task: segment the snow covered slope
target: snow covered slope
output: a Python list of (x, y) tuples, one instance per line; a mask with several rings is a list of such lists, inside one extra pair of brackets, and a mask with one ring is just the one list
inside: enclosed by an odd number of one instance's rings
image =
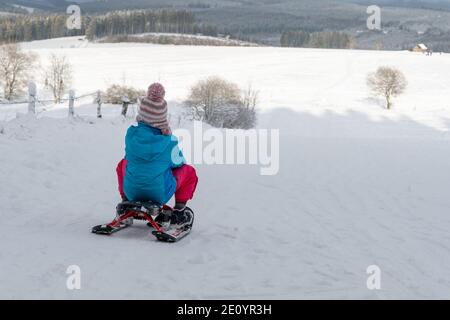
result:
[[(141, 45), (93, 45), (74, 47), (74, 41), (56, 40), (28, 46), (44, 57), (54, 50), (67, 53), (76, 66), (76, 87), (81, 94), (120, 80), (125, 71), (128, 83), (143, 86), (159, 78), (167, 85), (173, 127), (192, 129), (193, 124), (185, 120), (178, 122), (176, 105), (194, 81), (209, 74), (220, 74), (243, 85), (250, 82), (261, 91), (262, 109), (258, 128), (280, 128), (280, 172), (274, 176), (260, 176), (258, 166), (197, 165), (200, 181), (197, 197), (191, 204), (197, 215), (195, 228), (189, 237), (174, 245), (155, 242), (143, 223), (108, 238), (89, 234), (90, 226), (111, 220), (117, 200), (115, 165), (123, 155), (123, 136), (132, 119), (121, 120), (118, 107), (105, 106), (105, 119), (94, 119), (95, 107), (86, 102), (76, 109), (81, 118), (67, 120), (65, 106), (50, 107), (40, 113), (37, 119), (24, 116), (0, 123), (0, 240), (0, 268), (1, 298), (240, 298), (448, 298), (450, 285), (450, 217), (448, 213), (450, 206), (450, 150), (448, 96), (450, 57), (446, 55), (428, 58), (403, 52), (366, 52), (256, 48), (199, 48)], [(364, 75), (381, 63), (397, 65), (407, 74), (411, 89), (400, 99), (392, 112), (384, 111), (376, 101), (366, 98)], [(382, 272), (381, 291), (369, 291), (366, 286), (368, 265), (378, 265)], [(69, 291), (66, 287), (68, 265), (79, 265), (82, 271), (81, 290)], [(9, 119), (26, 106), (10, 107), (0, 110), (0, 118)]]
[[(122, 82), (145, 89), (153, 81), (159, 80), (166, 84), (168, 99), (179, 102), (186, 98), (189, 88), (200, 79), (213, 75), (218, 75), (235, 82), (245, 88), (249, 85), (260, 92), (260, 110), (284, 107), (294, 110), (320, 113), (326, 110), (341, 112), (356, 110), (376, 119), (382, 117), (396, 118), (405, 116), (442, 129), (446, 128), (442, 123), (442, 116), (450, 117), (450, 95), (447, 89), (450, 85), (450, 54), (436, 54), (429, 58), (421, 54), (406, 52), (364, 51), (313, 49), (269, 48), (271, 47), (255, 48), (168, 46), (126, 43), (120, 44), (92, 44), (79, 37), (30, 42), (23, 45), (40, 56), (44, 66), (47, 58), (52, 52), (66, 54), (75, 67), (75, 81), (73, 85), (78, 95), (105, 88), (110, 84)], [(393, 112), (385, 112), (382, 108), (382, 102), (370, 98), (366, 85), (366, 75), (381, 65), (394, 65), (404, 72), (409, 82), (408, 92), (397, 100)]]

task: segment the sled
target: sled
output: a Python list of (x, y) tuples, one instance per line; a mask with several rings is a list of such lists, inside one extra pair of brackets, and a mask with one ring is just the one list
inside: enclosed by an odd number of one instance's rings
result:
[[(177, 242), (189, 234), (193, 225), (193, 220), (187, 224), (177, 225), (171, 225), (167, 228), (164, 228), (155, 221), (156, 217), (163, 213), (165, 211), (173, 211), (173, 209), (166, 205), (162, 206), (156, 204), (152, 202), (137, 202), (125, 201), (117, 205), (116, 212), (116, 218), (108, 224), (94, 226), (92, 229), (92, 233), (103, 235), (111, 235), (117, 232), (133, 225), (134, 220), (141, 220), (147, 222), (148, 226), (153, 229), (152, 233), (158, 241), (169, 242)], [(194, 214), (190, 208), (185, 209), (189, 210), (194, 218)]]

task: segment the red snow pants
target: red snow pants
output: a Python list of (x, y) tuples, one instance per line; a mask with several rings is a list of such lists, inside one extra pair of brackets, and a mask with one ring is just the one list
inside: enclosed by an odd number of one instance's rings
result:
[[(198, 178), (196, 174), (196, 170), (191, 166), (186, 164), (178, 168), (172, 169), (172, 172), (176, 180), (176, 184), (175, 199), (176, 202), (186, 202), (192, 199), (198, 183)], [(123, 159), (118, 163), (116, 170), (118, 179), (119, 191), (123, 199), (127, 198), (126, 197), (123, 188), (123, 183), (125, 175), (126, 170), (127, 160)]]

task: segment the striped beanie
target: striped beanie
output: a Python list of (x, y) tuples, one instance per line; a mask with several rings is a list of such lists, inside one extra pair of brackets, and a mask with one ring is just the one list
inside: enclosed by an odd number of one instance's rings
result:
[(139, 107), (138, 114), (136, 120), (139, 122), (143, 122), (153, 127), (161, 130), (163, 134), (169, 135), (171, 132), (167, 117), (168, 115), (167, 103), (164, 99), (165, 94), (165, 90), (163, 86), (158, 83), (154, 83), (149, 87), (148, 91), (147, 96), (142, 99)]

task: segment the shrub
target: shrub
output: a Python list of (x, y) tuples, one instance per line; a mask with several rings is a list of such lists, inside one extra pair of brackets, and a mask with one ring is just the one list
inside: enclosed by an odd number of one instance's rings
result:
[(131, 103), (136, 103), (139, 97), (145, 96), (146, 92), (143, 90), (137, 89), (129, 86), (121, 85), (114, 84), (109, 87), (103, 95), (103, 102), (113, 104), (122, 104), (122, 97), (127, 96)]
[(404, 92), (407, 86), (407, 81), (405, 76), (400, 70), (393, 68), (384, 66), (386, 67), (381, 67), (374, 73), (370, 74), (367, 78), (367, 84), (369, 88), (373, 93), (375, 95), (384, 97), (386, 100), (386, 105), (387, 109), (391, 109), (392, 105), (392, 98), (401, 94)]
[(255, 126), (256, 122), (256, 114), (257, 92), (250, 88), (247, 92), (243, 93), (239, 87), (235, 84), (227, 81), (218, 77), (211, 77), (200, 81), (192, 87), (186, 105), (190, 108), (190, 112), (195, 120), (203, 121), (215, 127), (224, 128), (249, 129)]

